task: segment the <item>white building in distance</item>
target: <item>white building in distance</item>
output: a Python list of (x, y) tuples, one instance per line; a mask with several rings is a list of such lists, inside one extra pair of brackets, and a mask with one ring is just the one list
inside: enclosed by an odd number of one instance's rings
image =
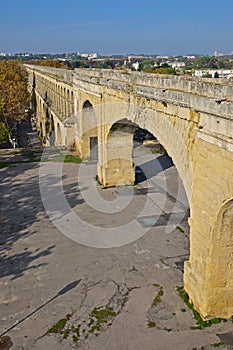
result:
[(216, 73), (218, 74), (219, 78), (228, 78), (228, 79), (233, 77), (233, 70), (231, 69), (209, 69), (205, 70), (195, 70), (194, 75), (194, 76), (198, 77), (202, 77), (206, 75), (211, 75), (212, 78), (214, 78)]

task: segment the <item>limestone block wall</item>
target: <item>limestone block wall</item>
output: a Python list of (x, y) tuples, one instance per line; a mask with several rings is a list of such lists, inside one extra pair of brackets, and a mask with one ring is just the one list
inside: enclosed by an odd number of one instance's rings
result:
[(185, 288), (193, 301), (196, 308), (204, 317), (209, 318), (217, 315), (220, 317), (230, 317), (233, 313), (233, 266), (232, 262), (233, 256), (233, 213), (232, 209), (233, 189), (233, 152), (226, 147), (218, 147), (218, 139), (214, 144), (212, 139), (208, 141), (203, 139), (202, 135), (198, 134), (198, 139), (196, 144), (194, 165), (193, 187), (191, 203), (191, 209), (190, 226), (191, 230), (190, 239), (190, 260), (186, 263), (184, 278)]

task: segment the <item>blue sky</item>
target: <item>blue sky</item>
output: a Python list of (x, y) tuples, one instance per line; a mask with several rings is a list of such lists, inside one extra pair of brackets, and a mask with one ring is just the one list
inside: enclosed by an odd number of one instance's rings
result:
[(112, 1), (108, 0), (70, 0), (66, 1), (56, 0), (0, 0), (1, 5), (0, 20), (0, 52), (38, 52), (42, 53), (49, 52), (53, 53), (60, 52), (96, 52), (100, 54), (119, 54), (136, 53), (159, 54), (163, 55), (201, 53), (211, 54), (215, 51), (229, 53), (233, 50), (233, 0), (145, 0), (137, 1), (118, 0)]

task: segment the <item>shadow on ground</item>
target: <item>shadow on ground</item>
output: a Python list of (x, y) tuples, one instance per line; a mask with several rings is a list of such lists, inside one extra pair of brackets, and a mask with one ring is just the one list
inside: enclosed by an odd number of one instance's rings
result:
[(156, 158), (147, 162), (146, 162), (135, 168), (135, 184), (137, 184), (150, 179), (155, 176), (169, 168), (173, 166), (174, 165), (171, 158), (166, 154), (163, 154)]
[[(36, 236), (37, 246), (34, 250), (28, 248), (25, 238), (31, 237), (38, 233), (33, 226), (40, 223), (42, 218), (47, 217), (41, 198), (38, 177), (39, 163), (28, 163), (24, 164), (15, 164), (0, 170), (0, 190), (1, 194), (0, 211), (0, 277), (11, 276), (11, 280), (17, 278), (23, 275), (27, 270), (36, 269), (47, 264), (39, 259), (49, 255), (53, 252), (55, 245), (51, 245), (42, 249), (40, 247), (40, 238)], [(71, 206), (81, 203), (77, 190), (77, 183), (73, 183), (64, 186), (63, 190)], [(46, 227), (42, 228), (47, 235), (51, 234), (52, 223), (46, 220)], [(49, 182), (54, 185), (59, 181), (58, 177), (50, 175)], [(63, 181), (67, 177), (63, 175)], [(18, 242), (17, 246), (14, 246), (15, 242)]]

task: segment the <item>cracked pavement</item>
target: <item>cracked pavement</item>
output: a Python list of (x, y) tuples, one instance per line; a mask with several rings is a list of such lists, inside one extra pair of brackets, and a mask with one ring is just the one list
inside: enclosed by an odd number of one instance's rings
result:
[[(83, 201), (77, 178), (78, 164), (65, 164), (63, 171), (63, 187), (68, 201), (73, 210), (93, 225), (107, 227), (116, 226), (119, 221), (126, 222), (132, 217), (139, 217), (146, 199), (150, 197), (151, 203), (147, 219), (150, 220), (158, 212), (159, 206), (163, 205), (163, 219), (149, 229), (147, 233), (138, 240), (118, 248), (101, 249), (93, 248), (76, 243), (63, 235), (48, 218), (41, 201), (38, 181), (39, 163), (26, 163), (0, 169), (1, 187), (1, 197), (0, 216), (1, 220), (0, 253), (1, 260), (0, 269), (0, 333), (13, 327), (6, 335), (10, 337), (13, 343), (12, 350), (56, 350), (60, 349), (103, 350), (169, 350), (174, 348), (179, 350), (212, 349), (222, 342), (221, 349), (230, 349), (233, 342), (232, 322), (221, 323), (201, 330), (191, 330), (197, 324), (191, 312), (179, 297), (175, 287), (183, 284), (183, 263), (189, 257), (189, 228), (187, 222), (188, 212), (179, 224), (179, 229), (166, 230), (166, 216), (175, 208), (176, 213), (182, 213), (182, 202), (175, 207), (176, 187), (177, 172), (172, 164), (164, 170), (168, 192), (166, 202), (162, 203), (163, 182), (160, 174), (156, 174), (156, 185), (153, 189), (147, 187), (146, 181), (139, 182), (128, 208), (115, 215), (99, 215)], [(119, 195), (128, 196), (122, 188), (102, 189), (97, 190), (105, 201), (114, 201)], [(66, 317), (67, 321), (62, 330), (57, 333), (47, 332), (60, 320)], [(155, 304), (156, 297), (162, 289), (160, 301)]]

